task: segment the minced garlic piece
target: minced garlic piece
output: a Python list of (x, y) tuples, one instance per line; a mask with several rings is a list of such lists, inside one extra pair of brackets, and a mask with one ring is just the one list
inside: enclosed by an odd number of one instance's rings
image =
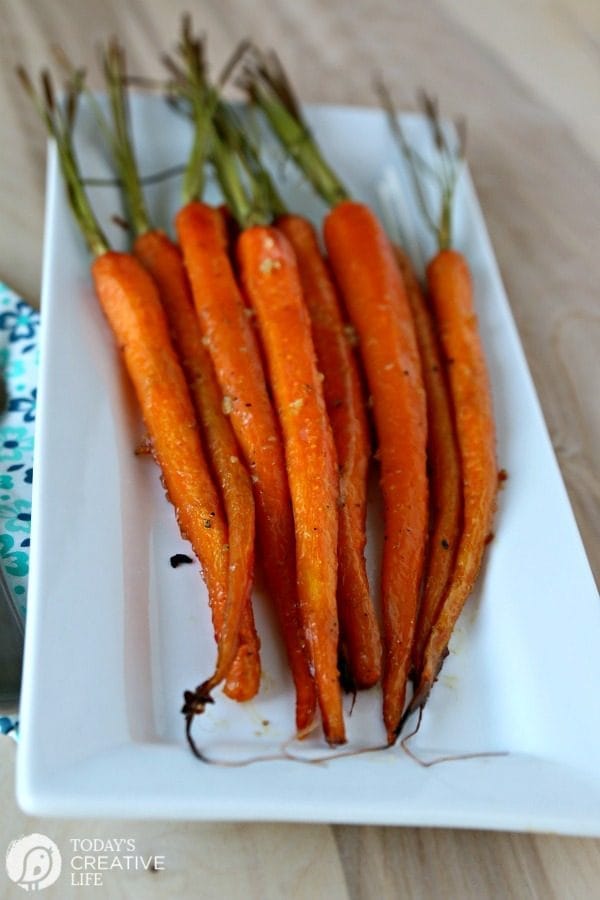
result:
[(275, 271), (281, 268), (281, 263), (280, 259), (267, 257), (260, 263), (259, 268), (260, 271), (267, 274), (273, 271)]

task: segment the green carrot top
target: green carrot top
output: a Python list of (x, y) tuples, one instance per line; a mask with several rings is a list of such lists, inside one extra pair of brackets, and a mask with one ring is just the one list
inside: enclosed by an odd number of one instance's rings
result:
[[(408, 141), (398, 118), (389, 92), (384, 83), (380, 80), (375, 86), (385, 112), (392, 135), (400, 151), (408, 163), (417, 200), (426, 223), (435, 237), (439, 249), (443, 250), (452, 247), (452, 211), (456, 186), (464, 157), (466, 137), (466, 124), (464, 120), (457, 121), (458, 148), (452, 148), (440, 119), (437, 100), (422, 90), (419, 94), (419, 103), (430, 125), (435, 146), (440, 156), (441, 166), (440, 170), (429, 164), (425, 159)], [(437, 216), (432, 212), (426, 199), (422, 181), (423, 176), (431, 178), (438, 183), (440, 191), (440, 208)]]
[(194, 140), (184, 179), (184, 201), (200, 199), (204, 185), (204, 162), (208, 159), (213, 165), (227, 204), (242, 227), (268, 222), (273, 215), (284, 212), (284, 206), (272, 180), (260, 161), (259, 155), (249, 135), (244, 129), (237, 113), (221, 99), (220, 88), (240, 57), (245, 53), (246, 46), (243, 42), (235, 51), (215, 85), (210, 83), (206, 68), (204, 42), (192, 34), (189, 18), (185, 17), (178, 51), (179, 63), (166, 56), (165, 62), (173, 78), (172, 86), (177, 97), (184, 102), (191, 113), (194, 125)]
[(328, 205), (333, 206), (349, 197), (348, 192), (336, 174), (327, 162), (305, 120), (286, 74), (277, 56), (273, 53), (263, 54), (256, 48), (252, 48), (252, 53), (248, 55), (240, 82), (245, 89), (251, 101), (259, 107), (280, 143), (309, 180), (316, 191)]
[(125, 83), (127, 76), (125, 52), (116, 39), (111, 39), (103, 55), (103, 65), (112, 121), (112, 130), (106, 129), (117, 173), (122, 185), (127, 217), (133, 233), (137, 237), (151, 230), (152, 226), (144, 196), (131, 135), (130, 114)]
[(94, 213), (83, 185), (83, 181), (73, 145), (73, 131), (79, 99), (82, 91), (84, 73), (80, 70), (76, 71), (68, 84), (64, 104), (60, 105), (56, 102), (54, 90), (50, 74), (46, 69), (41, 74), (41, 91), (36, 91), (32, 81), (25, 69), (19, 65), (17, 72), (20, 82), (33, 103), (48, 132), (55, 140), (60, 166), (66, 185), (69, 204), (91, 254), (95, 257), (103, 254), (110, 250), (110, 245)]

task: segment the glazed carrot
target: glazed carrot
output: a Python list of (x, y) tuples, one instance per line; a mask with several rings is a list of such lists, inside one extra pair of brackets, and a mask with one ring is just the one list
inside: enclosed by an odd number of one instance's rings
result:
[(259, 642), (254, 624), (250, 602), (254, 567), (254, 505), (250, 478), (239, 456), (239, 450), (229, 422), (222, 409), (222, 396), (214, 375), (210, 358), (204, 346), (179, 248), (161, 231), (148, 231), (138, 237), (134, 245), (134, 253), (153, 277), (158, 286), (175, 347), (188, 383), (205, 443), (222, 495), (229, 532), (229, 591), (240, 608), (226, 619), (220, 609), (215, 611), (215, 625), (219, 651), (215, 671), (203, 689), (207, 693), (226, 677), (224, 692), (234, 700), (247, 700), (256, 695), (260, 682)]
[(423, 705), (439, 671), (456, 621), (477, 579), (492, 525), (498, 482), (498, 473), (495, 452), (495, 430), (489, 380), (474, 308), (472, 281), (467, 263), (460, 253), (446, 248), (436, 255), (427, 267), (427, 280), (448, 371), (449, 382), (456, 420), (456, 429), (462, 468), (464, 523), (456, 557), (455, 568), (441, 608), (425, 646), (422, 671), (410, 708)]
[(384, 721), (389, 743), (395, 742), (401, 723), (421, 586), (427, 526), (426, 423), (425, 397), (413, 323), (404, 285), (391, 246), (374, 214), (364, 205), (348, 200), (348, 193), (323, 156), (304, 118), (283, 68), (274, 54), (266, 57), (257, 52), (245, 69), (245, 85), (252, 101), (260, 107), (281, 143), (300, 167), (318, 193), (331, 208), (324, 222), (324, 237), (334, 276), (359, 339), (359, 347), (372, 397), (379, 448), (385, 527), (385, 536), (382, 567)]
[(285, 443), (286, 464), (294, 514), (298, 588), (304, 625), (308, 639), (325, 737), (331, 746), (345, 742), (345, 730), (337, 664), (338, 630), (336, 599), (339, 482), (334, 441), (326, 411), (301, 285), (293, 250), (282, 233), (269, 226), (254, 226), (243, 231), (237, 243), (237, 256), (242, 284), (256, 315)]
[(165, 234), (152, 228), (139, 175), (129, 124), (129, 111), (125, 87), (126, 73), (125, 53), (114, 38), (104, 52), (104, 68), (112, 120), (112, 130), (108, 127), (115, 168), (119, 174), (127, 214), (135, 240), (134, 252), (157, 283), (173, 342), (183, 367), (213, 469), (221, 490), (229, 537), (229, 559), (226, 574), (227, 605), (213, 605), (213, 619), (217, 644), (217, 661), (213, 675), (196, 690), (196, 705), (210, 697), (210, 691), (226, 677), (225, 693), (239, 701), (248, 700), (258, 692), (260, 680), (259, 640), (255, 629), (250, 601), (254, 563), (254, 509), (249, 476), (238, 459), (236, 443), (229, 422), (222, 412), (220, 393), (215, 381), (210, 360), (203, 346), (184, 266), (178, 249)]
[(93, 259), (91, 270), (98, 298), (115, 338), (136, 393), (144, 421), (152, 442), (152, 449), (160, 466), (167, 495), (174, 506), (181, 531), (190, 541), (202, 567), (212, 605), (223, 605), (227, 599), (223, 587), (227, 581), (227, 532), (220, 510), (220, 502), (204, 457), (194, 411), (185, 379), (170, 340), (167, 323), (154, 282), (138, 260), (129, 254), (113, 252), (94, 214), (84, 187), (72, 141), (72, 131), (82, 80), (78, 79), (68, 89), (63, 110), (56, 107), (52, 84), (48, 73), (42, 73), (42, 92), (37, 93), (26, 71), (19, 67), (18, 74), (24, 88), (31, 98), (55, 143), (71, 209)]
[(309, 667), (297, 595), (294, 529), (281, 435), (267, 390), (258, 347), (229, 258), (226, 235), (221, 212), (199, 202), (190, 202), (180, 210), (176, 218), (176, 226), (202, 331), (223, 395), (224, 410), (228, 414), (252, 478), (256, 505), (258, 538), (268, 587), (276, 606), (283, 638), (296, 689), (296, 721), (299, 731), (307, 728), (313, 721), (316, 700), (314, 684)]
[(452, 249), (452, 205), (464, 155), (465, 123), (457, 123), (455, 147), (439, 119), (437, 101), (421, 91), (420, 100), (431, 129), (433, 141), (441, 159), (440, 173), (434, 173), (441, 190), (441, 203), (437, 220), (428, 206), (420, 180), (423, 162), (409, 145), (394, 111), (391, 99), (384, 85), (379, 85), (379, 91), (394, 138), (408, 162), (421, 212), (436, 240), (439, 250), (427, 266), (427, 283), (435, 322), (445, 363), (461, 469), (462, 515), (461, 532), (452, 571), (422, 652), (422, 660), (413, 697), (406, 715), (424, 705), (447, 653), (447, 646), (459, 615), (476, 581), (490, 533), (495, 506), (498, 478), (495, 450), (495, 429), (489, 380), (475, 313), (472, 281), (467, 262), (461, 254)]
[(242, 231), (237, 241), (237, 261), (246, 299), (256, 314), (264, 357), (284, 439), (286, 467), (293, 509), (296, 549), (296, 568), (301, 619), (307, 639), (325, 736), (331, 746), (346, 741), (337, 663), (338, 647), (338, 627), (336, 597), (339, 480), (333, 438), (325, 407), (297, 265), (292, 249), (282, 233), (267, 226), (275, 197), (273, 186), (257, 170), (253, 153), (241, 152), (237, 133), (219, 106), (216, 113), (211, 155), (222, 190)]
[(347, 335), (335, 286), (320, 249), (315, 229), (309, 221), (300, 216), (288, 214), (277, 218), (277, 227), (286, 236), (295, 254), (305, 302), (310, 316), (313, 340), (319, 368), (323, 376), (323, 393), (336, 447), (340, 481), (338, 561), (338, 611), (341, 637), (345, 659), (353, 683), (359, 688), (371, 687), (379, 680), (381, 672), (381, 646), (379, 629), (372, 602), (365, 566), (367, 469), (370, 450), (370, 440), (358, 368)]
[(425, 458), (427, 431), (425, 400), (418, 349), (405, 288), (390, 244), (374, 214), (363, 204), (347, 201), (334, 206), (325, 219), (324, 236), (332, 267), (351, 319), (358, 333), (360, 349), (372, 398), (379, 449), (385, 532), (382, 568), (382, 593), (384, 640), (384, 721), (390, 744), (396, 738), (404, 707), (407, 680), (411, 663), (411, 651), (420, 594), (427, 526), (427, 484)]
[(438, 613), (447, 583), (452, 571), (462, 525), (462, 494), (461, 469), (452, 410), (446, 378), (446, 373), (432, 315), (409, 258), (401, 248), (395, 247), (395, 255), (402, 274), (412, 314), (420, 356), (427, 404), (428, 437), (427, 444), (428, 471), (430, 488), (430, 529), (426, 557), (424, 583), (412, 653), (413, 663), (416, 673), (421, 671), (424, 647)]
[(223, 608), (226, 602), (227, 566), (227, 533), (219, 501), (203, 452), (193, 407), (183, 372), (171, 343), (167, 323), (156, 286), (142, 265), (129, 254), (108, 251), (96, 256), (92, 264), (92, 274), (97, 295), (118, 345), (138, 400), (151, 441), (153, 453), (160, 467), (166, 492), (175, 509), (181, 532), (189, 540), (202, 563), (212, 605)]

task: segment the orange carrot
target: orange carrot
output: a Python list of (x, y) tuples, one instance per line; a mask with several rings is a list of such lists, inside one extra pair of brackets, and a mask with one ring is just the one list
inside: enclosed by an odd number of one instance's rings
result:
[(312, 342), (309, 322), (293, 250), (282, 233), (269, 226), (254, 226), (243, 231), (237, 243), (237, 254), (242, 284), (256, 314), (269, 371), (270, 381), (284, 437), (286, 462), (294, 515), (298, 588), (303, 621), (309, 645), (325, 737), (330, 745), (345, 743), (345, 730), (337, 664), (338, 644), (338, 626), (336, 602), (339, 482), (333, 437), (327, 415)]
[[(160, 466), (167, 495), (175, 507), (180, 530), (190, 541), (202, 566), (212, 610), (230, 609), (227, 528), (203, 450), (194, 410), (185, 377), (171, 342), (168, 326), (155, 283), (139, 261), (132, 254), (112, 252), (85, 192), (73, 145), (72, 130), (82, 83), (80, 74), (73, 80), (66, 93), (64, 109), (57, 109), (49, 73), (42, 74), (42, 91), (38, 94), (26, 72), (21, 68), (18, 73), (23, 86), (33, 101), (50, 134), (54, 137), (60, 166), (66, 185), (69, 204), (93, 259), (91, 271), (99, 301), (112, 330), (137, 396), (155, 456)], [(189, 710), (187, 716), (188, 732), (195, 710)]]
[(359, 339), (359, 345), (373, 401), (381, 467), (381, 481), (384, 505), (385, 533), (382, 573), (384, 660), (383, 666), (384, 720), (390, 744), (396, 739), (401, 724), (420, 592), (427, 530), (426, 423), (425, 396), (415, 335), (408, 300), (392, 248), (374, 214), (365, 206), (349, 200), (347, 191), (325, 159), (312, 134), (281, 63), (272, 52), (267, 56), (255, 50), (241, 78), (252, 102), (260, 107), (275, 135), (331, 209), (325, 220), (324, 235), (334, 275)]
[(447, 653), (447, 646), (457, 619), (476, 581), (492, 525), (498, 481), (495, 453), (495, 435), (490, 384), (474, 308), (472, 281), (467, 262), (461, 254), (452, 249), (453, 203), (464, 156), (466, 131), (464, 122), (458, 122), (453, 138), (440, 120), (437, 100), (424, 92), (420, 92), (420, 103), (429, 122), (432, 138), (441, 162), (440, 171), (435, 174), (442, 194), (437, 219), (428, 205), (421, 181), (422, 171), (418, 156), (408, 143), (386, 87), (381, 83), (379, 91), (393, 135), (400, 151), (408, 161), (417, 199), (425, 221), (436, 240), (439, 250), (427, 267), (427, 279), (432, 307), (446, 369), (461, 470), (462, 515), (461, 532), (451, 574), (434, 617), (433, 626), (424, 644), (415, 691), (407, 714), (424, 705)]
[(312, 335), (319, 368), (323, 375), (323, 393), (336, 447), (340, 481), (338, 564), (338, 611), (345, 661), (354, 684), (359, 688), (371, 687), (379, 680), (381, 672), (381, 645), (378, 626), (371, 598), (365, 566), (367, 469), (370, 450), (370, 440), (358, 368), (347, 335), (335, 286), (320, 250), (315, 229), (309, 221), (298, 215), (285, 215), (278, 218), (277, 227), (288, 239), (296, 257), (304, 298), (311, 320)]
[(426, 437), (427, 433), (425, 398), (418, 351), (411, 314), (403, 282), (391, 246), (374, 214), (365, 205), (346, 200), (334, 207), (325, 218), (324, 235), (333, 271), (359, 339), (359, 345), (372, 397), (381, 467), (385, 536), (382, 567), (382, 593), (384, 636), (384, 720), (390, 744), (396, 739), (403, 711), (422, 576), (427, 527)]
[(313, 721), (316, 700), (314, 683), (310, 672), (298, 600), (296, 581), (294, 527), (280, 431), (267, 391), (257, 343), (230, 263), (223, 217), (219, 211), (199, 202), (191, 202), (181, 209), (176, 218), (177, 230), (203, 335), (223, 394), (224, 411), (228, 414), (252, 478), (256, 506), (258, 535), (268, 587), (276, 606), (286, 650), (296, 689), (296, 722), (299, 730), (305, 730)]
[(209, 360), (203, 348), (180, 253), (165, 235), (153, 228), (147, 208), (130, 131), (130, 118), (125, 85), (127, 76), (124, 50), (114, 38), (108, 43), (103, 59), (112, 124), (104, 129), (109, 131), (113, 162), (120, 180), (126, 213), (136, 242), (136, 253), (158, 284), (175, 349), (179, 352), (215, 474), (219, 482), (226, 512), (229, 537), (229, 562), (227, 574), (227, 605), (213, 608), (213, 619), (217, 644), (217, 660), (214, 672), (195, 692), (186, 694), (186, 707), (200, 711), (202, 704), (209, 701), (212, 689), (227, 677), (225, 693), (237, 700), (248, 700), (258, 692), (260, 678), (259, 643), (254, 626), (250, 598), (253, 574), (254, 542), (254, 513), (251, 489), (248, 476), (237, 461), (237, 449), (229, 424), (220, 409), (220, 398)]
[(428, 305), (409, 258), (399, 247), (395, 247), (395, 253), (403, 278), (413, 318), (420, 356), (427, 403), (428, 436), (427, 447), (430, 494), (430, 531), (426, 557), (423, 595), (421, 600), (413, 648), (413, 666), (417, 673), (421, 670), (424, 647), (438, 613), (453, 566), (461, 530), (462, 496), (461, 469), (452, 410), (444, 366), (434, 323)]
[(173, 340), (189, 386), (207, 451), (221, 489), (229, 531), (229, 591), (237, 608), (225, 620), (221, 609), (215, 609), (218, 655), (215, 671), (202, 690), (207, 693), (227, 676), (224, 692), (234, 700), (247, 700), (256, 695), (260, 684), (259, 641), (254, 624), (250, 600), (254, 566), (254, 505), (250, 478), (239, 456), (239, 450), (229, 422), (222, 410), (221, 392), (215, 378), (210, 358), (204, 346), (181, 254), (177, 246), (162, 231), (145, 231), (135, 240), (134, 253), (157, 282)]
[(175, 508), (181, 532), (191, 543), (202, 565), (213, 610), (224, 609), (227, 599), (228, 567), (227, 532), (217, 493), (204, 457), (193, 406), (182, 370), (171, 343), (166, 319), (155, 284), (140, 262), (128, 254), (107, 251), (97, 256), (92, 265), (92, 273), (97, 295), (117, 342), (136, 393), (155, 456), (160, 467), (167, 495)]
[(468, 266), (463, 256), (454, 250), (444, 249), (436, 255), (427, 267), (427, 279), (448, 373), (449, 385), (453, 403), (462, 471), (463, 493), (463, 529), (457, 551), (454, 572), (433, 628), (425, 645), (423, 665), (410, 709), (415, 709), (424, 704), (442, 664), (455, 623), (476, 581), (491, 528), (497, 492), (498, 474), (495, 452), (495, 434), (490, 385), (474, 309), (472, 282)]

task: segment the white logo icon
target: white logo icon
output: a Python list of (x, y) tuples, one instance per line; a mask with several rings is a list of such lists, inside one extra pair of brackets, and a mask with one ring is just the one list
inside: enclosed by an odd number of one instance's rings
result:
[(25, 891), (36, 891), (45, 889), (54, 883), (60, 875), (61, 869), (61, 857), (58, 847), (48, 836), (38, 833), (23, 836), (11, 842), (6, 853), (6, 868), (9, 878)]

